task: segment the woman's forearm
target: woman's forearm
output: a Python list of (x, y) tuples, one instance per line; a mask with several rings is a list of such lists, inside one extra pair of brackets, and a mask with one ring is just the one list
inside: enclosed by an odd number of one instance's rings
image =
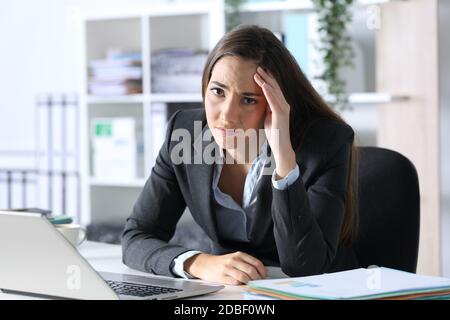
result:
[(278, 180), (283, 178), (287, 176), (287, 174), (293, 170), (295, 168), (296, 164), (296, 156), (294, 151), (291, 147), (290, 150), (283, 152), (278, 156), (275, 156), (276, 169), (276, 179)]
[(290, 276), (303, 276), (321, 273), (331, 261), (333, 255), (332, 250), (326, 242), (322, 231), (316, 220), (311, 208), (309, 199), (303, 185), (302, 179), (298, 179), (287, 190), (280, 190), (273, 188), (272, 217), (274, 224), (274, 235), (280, 263), (283, 272)]

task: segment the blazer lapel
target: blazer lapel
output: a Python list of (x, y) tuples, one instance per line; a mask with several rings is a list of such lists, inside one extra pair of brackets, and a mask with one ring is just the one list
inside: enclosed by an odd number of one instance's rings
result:
[[(195, 209), (192, 213), (197, 219), (200, 224), (211, 239), (216, 242), (219, 242), (216, 221), (213, 212), (211, 197), (212, 180), (214, 172), (214, 164), (205, 163), (203, 157), (203, 153), (206, 147), (212, 143), (216, 145), (216, 143), (210, 134), (210, 130), (206, 122), (202, 130), (201, 135), (194, 137), (193, 159), (193, 164), (187, 165), (190, 167), (187, 171), (190, 176), (190, 188)], [(201, 157), (201, 163), (197, 164), (194, 161), (195, 157)], [(211, 140), (203, 139), (204, 136), (211, 137)]]

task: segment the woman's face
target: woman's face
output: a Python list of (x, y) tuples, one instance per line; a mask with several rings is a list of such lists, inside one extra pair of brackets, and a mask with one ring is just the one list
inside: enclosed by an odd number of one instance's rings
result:
[(263, 128), (267, 102), (260, 86), (255, 82), (253, 77), (256, 72), (257, 65), (251, 61), (232, 56), (225, 56), (216, 62), (212, 72), (211, 77), (205, 92), (205, 106), (208, 125), (217, 144), (224, 149), (235, 149), (236, 129), (241, 129), (245, 131), (252, 129), (256, 130), (256, 135), (258, 135), (258, 129)]

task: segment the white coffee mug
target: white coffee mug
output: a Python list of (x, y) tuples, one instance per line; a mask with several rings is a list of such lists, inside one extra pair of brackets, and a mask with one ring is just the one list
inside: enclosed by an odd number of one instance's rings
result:
[(87, 234), (86, 233), (86, 229), (78, 224), (72, 224), (65, 224), (55, 225), (56, 229), (61, 233), (62, 233), (67, 240), (74, 246), (76, 247), (82, 244), (86, 239)]

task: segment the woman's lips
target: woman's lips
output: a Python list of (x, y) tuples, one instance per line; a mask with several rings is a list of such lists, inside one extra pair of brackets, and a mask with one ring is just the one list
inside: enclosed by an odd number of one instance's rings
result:
[(232, 136), (236, 134), (235, 129), (230, 128), (216, 127), (216, 128), (222, 135), (227, 136)]

